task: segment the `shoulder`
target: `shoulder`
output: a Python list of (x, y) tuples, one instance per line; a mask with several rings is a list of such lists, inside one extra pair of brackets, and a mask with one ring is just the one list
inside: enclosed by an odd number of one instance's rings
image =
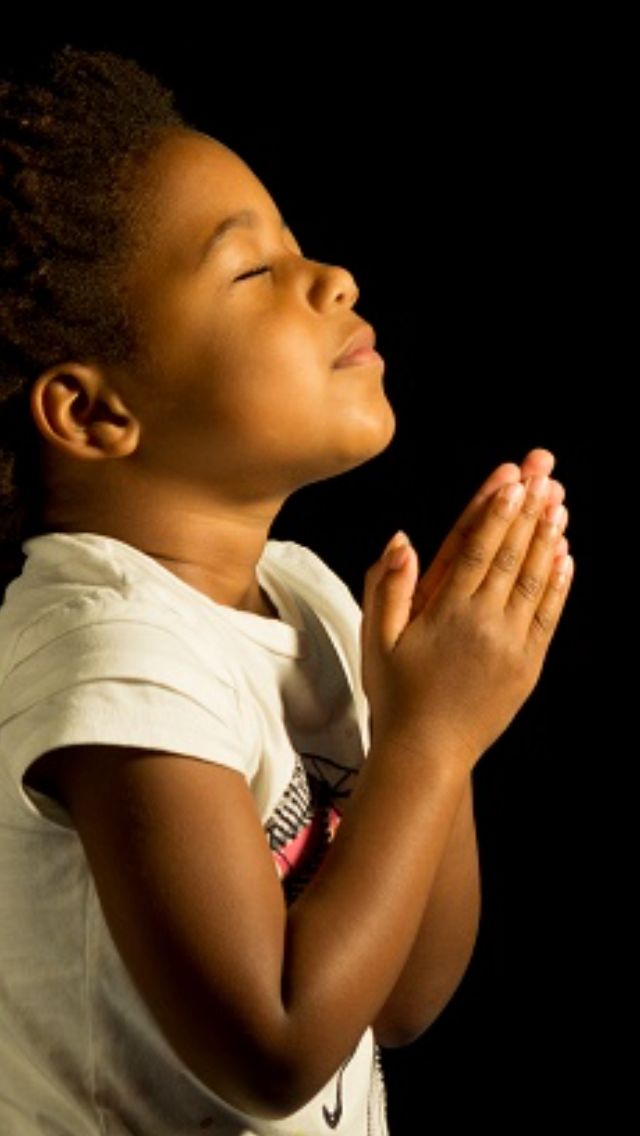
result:
[(224, 684), (234, 687), (229, 650), (211, 650), (225, 635), (215, 611), (197, 602), (190, 589), (173, 587), (147, 556), (117, 541), (94, 534), (65, 534), (53, 533), (25, 543), (29, 554), (21, 576), (10, 585), (2, 612), (3, 640), (0, 663), (3, 702), (15, 696), (20, 704), (81, 682), (99, 678), (147, 680), (198, 690), (213, 672)]
[[(187, 587), (174, 587), (136, 554), (98, 537), (61, 539), (59, 533), (35, 546), (6, 603), (0, 637), (0, 732), (4, 758), (15, 788), (29, 764), (47, 751), (83, 745), (83, 761), (90, 746), (115, 746), (168, 751), (225, 764), (249, 777), (254, 775), (260, 753), (255, 716), (247, 712), (243, 674), (244, 658), (234, 650), (234, 639), (220, 615)], [(53, 787), (68, 758), (50, 758), (40, 766), (41, 785)]]

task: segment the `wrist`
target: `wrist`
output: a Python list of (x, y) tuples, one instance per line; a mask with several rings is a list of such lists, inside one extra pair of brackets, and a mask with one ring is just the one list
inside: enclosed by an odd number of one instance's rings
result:
[(457, 731), (448, 724), (443, 725), (432, 721), (427, 727), (414, 728), (409, 726), (397, 727), (387, 731), (373, 731), (369, 758), (382, 763), (388, 761), (408, 767), (412, 766), (427, 769), (443, 777), (467, 778), (481, 755), (480, 749), (474, 747)]

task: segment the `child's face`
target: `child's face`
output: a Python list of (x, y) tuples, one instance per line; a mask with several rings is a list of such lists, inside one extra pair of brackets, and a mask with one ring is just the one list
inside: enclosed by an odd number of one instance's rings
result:
[[(292, 233), (281, 228), (278, 209), (262, 183), (233, 151), (209, 136), (185, 130), (164, 138), (149, 165), (154, 195), (150, 243), (133, 263), (131, 277), (136, 315), (142, 321), (153, 362), (147, 373), (125, 375), (128, 401), (143, 426), (137, 459), (155, 473), (206, 490), (214, 487), (237, 500), (291, 493), (297, 486), (340, 473), (373, 457), (388, 445), (395, 431), (395, 416), (383, 390), (383, 365), (380, 361), (334, 370), (332, 364), (350, 337), (367, 321), (352, 311), (359, 290), (348, 270), (306, 258)], [(203, 251), (218, 223), (243, 208), (256, 211), (255, 227), (232, 227), (205, 258)], [(238, 276), (265, 264), (270, 270), (238, 280)]]

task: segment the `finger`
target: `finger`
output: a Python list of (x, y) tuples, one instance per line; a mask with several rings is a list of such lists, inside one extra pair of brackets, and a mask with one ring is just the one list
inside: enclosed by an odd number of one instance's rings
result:
[(559, 504), (563, 502), (566, 496), (566, 491), (564, 485), (555, 479), (551, 478), (550, 477), (548, 485), (547, 504), (550, 505)]
[(525, 636), (534, 613), (546, 588), (552, 571), (559, 533), (558, 527), (540, 516), (521, 564), (513, 574), (512, 586), (506, 600), (505, 613), (512, 621), (513, 626)]
[(528, 482), (524, 499), (518, 513), (504, 535), (504, 539), (496, 550), (488, 569), (477, 589), (477, 593), (497, 598), (505, 607), (509, 601), (514, 587), (524, 590), (529, 587), (533, 600), (535, 587), (544, 568), (548, 574), (554, 549), (560, 534), (558, 526), (544, 519), (547, 486), (544, 478), (537, 477)]
[(386, 570), (388, 559), (393, 549), (401, 547), (408, 539), (402, 530), (398, 530), (390, 539), (379, 558), (365, 572), (362, 604), (363, 610), (372, 599), (379, 581)]
[(448, 572), (441, 585), (438, 595), (470, 596), (480, 587), (491, 568), (495, 556), (527, 496), (526, 490), (521, 482), (514, 482), (504, 486), (488, 500), (478, 519), (467, 530), (460, 543), (457, 553), (452, 559)]
[[(516, 567), (517, 576), (505, 608), (507, 614), (511, 614), (520, 624), (519, 630), (526, 634), (530, 621), (531, 607), (536, 606), (553, 572), (558, 570), (560, 560), (566, 556), (568, 549), (568, 542), (564, 534), (568, 519), (568, 511), (563, 504), (551, 507), (547, 506), (539, 517), (535, 531), (520, 565)], [(563, 549), (559, 556), (559, 548)]]
[(555, 464), (555, 455), (550, 451), (543, 448), (532, 448), (526, 455), (521, 464), (521, 475), (523, 480), (530, 476), (543, 475), (549, 476)]
[(568, 548), (568, 543), (565, 534), (569, 518), (569, 514), (566, 506), (562, 504), (548, 504), (543, 513), (543, 518), (557, 525), (559, 531), (559, 535), (554, 550), (554, 559), (566, 555)]
[(483, 505), (503, 485), (515, 483), (520, 479), (520, 468), (514, 463), (506, 462), (496, 468), (478, 490), (459, 517), (438, 550), (434, 559), (417, 584), (413, 607), (417, 611), (435, 591), (460, 547), (472, 524), (476, 520)]
[(534, 448), (529, 451), (523, 460), (520, 467), (523, 483), (530, 477), (544, 475), (549, 476), (549, 484), (548, 499), (549, 503), (555, 502), (559, 503), (564, 500), (565, 492), (564, 487), (550, 475), (555, 465), (555, 456), (550, 450), (542, 448)]
[(562, 536), (559, 540), (554, 555), (554, 561), (558, 561), (561, 559), (567, 554), (569, 545), (566, 537)]
[(546, 650), (556, 629), (569, 593), (574, 574), (575, 563), (572, 556), (568, 554), (552, 570), (546, 587), (537, 605), (532, 605), (530, 622), (528, 629), (528, 641), (537, 649)]
[(460, 521), (464, 518), (465, 513), (472, 509), (475, 503), (480, 506), (486, 498), (497, 491), (502, 485), (516, 481), (520, 476), (520, 468), (515, 462), (504, 462), (499, 465), (484, 481), (461, 516)]
[[(515, 468), (513, 463), (503, 463), (490, 476), (469, 504), (448, 535), (428, 569), (419, 580), (414, 593), (410, 615), (411, 620), (422, 610), (441, 582), (465, 532), (478, 512), (484, 501), (503, 484), (511, 483), (514, 479)], [(523, 468), (542, 470), (552, 469), (555, 459), (549, 450), (532, 450), (523, 463)], [(547, 503), (550, 507), (562, 503), (566, 495), (565, 486), (555, 479), (549, 477)]]
[(366, 573), (365, 580), (361, 634), (363, 645), (369, 646), (373, 643), (378, 647), (388, 650), (392, 648), (408, 620), (418, 570), (416, 554), (405, 533), (399, 531), (388, 543), (382, 555)]
[(404, 630), (410, 618), (410, 612), (418, 571), (416, 553), (409, 545), (404, 551), (404, 556), (401, 562), (397, 561), (390, 565), (378, 584), (374, 601), (374, 621), (373, 633), (382, 649), (387, 652), (391, 651), (395, 646), (399, 637)]
[(545, 519), (558, 526), (561, 533), (565, 531), (568, 521), (568, 509), (563, 503), (548, 503), (548, 497), (541, 515)]
[[(503, 485), (532, 476), (549, 474), (555, 465), (555, 457), (548, 449), (536, 448), (528, 452), (520, 467), (512, 462), (504, 462), (492, 472), (476, 493), (457, 520), (441, 547), (440, 551), (446, 553), (454, 550), (452, 546), (464, 535), (470, 522), (484, 502)], [(566, 490), (555, 479), (549, 478), (548, 486), (551, 500), (562, 501)]]

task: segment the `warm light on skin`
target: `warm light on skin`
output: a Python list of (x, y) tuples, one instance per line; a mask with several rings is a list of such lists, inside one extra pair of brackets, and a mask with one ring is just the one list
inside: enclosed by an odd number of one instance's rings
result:
[[(390, 440), (396, 423), (382, 385), (380, 367), (371, 372), (331, 373), (331, 363), (358, 321), (351, 310), (358, 296), (357, 286), (348, 270), (306, 259), (292, 234), (280, 231), (280, 213), (262, 184), (236, 154), (205, 136), (191, 135), (168, 143), (176, 157), (167, 161), (158, 156), (168, 206), (175, 201), (174, 215), (166, 209), (142, 279), (140, 309), (156, 351), (157, 365), (152, 372), (153, 404), (139, 411), (153, 422), (153, 443), (163, 447), (163, 474), (172, 457), (181, 476), (190, 466), (196, 478), (202, 477), (217, 498), (225, 485), (230, 495), (255, 498), (256, 492), (286, 496), (300, 486), (350, 469), (378, 453)], [(254, 208), (263, 221), (254, 228), (235, 228), (203, 262), (199, 259), (202, 237), (239, 206)], [(270, 271), (240, 279), (247, 273), (266, 264)], [(154, 287), (147, 287), (150, 269)]]
[[(265, 611), (254, 572), (274, 519), (286, 499), (300, 487), (354, 468), (386, 449), (395, 434), (395, 415), (384, 390), (382, 362), (334, 370), (332, 361), (367, 317), (354, 309), (359, 293), (350, 271), (306, 257), (264, 185), (242, 159), (222, 143), (196, 131), (178, 131), (164, 137), (147, 167), (152, 223), (149, 240), (131, 266), (129, 282), (133, 306), (150, 346), (149, 363), (135, 371), (115, 368), (100, 371), (102, 404), (114, 390), (119, 399), (107, 432), (110, 460), (84, 461), (82, 434), (56, 425), (49, 438), (52, 476), (59, 488), (52, 496), (49, 521), (62, 529), (102, 531), (140, 547), (220, 602)], [(212, 248), (214, 228), (241, 209), (255, 212), (254, 224), (231, 226)], [(55, 389), (55, 378), (44, 402), (49, 408), (67, 397), (67, 419), (73, 416), (68, 394)], [(128, 415), (136, 424), (120, 457), (116, 448)]]

